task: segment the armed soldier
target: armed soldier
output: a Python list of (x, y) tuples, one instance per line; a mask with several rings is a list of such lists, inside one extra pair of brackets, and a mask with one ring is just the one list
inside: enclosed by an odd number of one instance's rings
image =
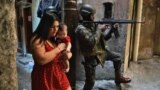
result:
[[(93, 88), (95, 81), (95, 70), (97, 65), (99, 64), (103, 65), (101, 66), (103, 67), (105, 60), (109, 60), (113, 61), (115, 72), (115, 83), (119, 85), (121, 83), (128, 83), (132, 80), (130, 78), (124, 77), (123, 76), (121, 73), (121, 64), (122, 64), (120, 55), (117, 54), (109, 51), (105, 48), (105, 43), (104, 41), (109, 39), (110, 38), (111, 38), (112, 31), (110, 30), (108, 34), (107, 32), (107, 35), (102, 34), (102, 33), (106, 28), (104, 27), (99, 30), (97, 27), (97, 24), (93, 23), (80, 23), (77, 27), (76, 32), (75, 30), (77, 38), (80, 44), (80, 49), (83, 55), (85, 60), (83, 63), (85, 70), (85, 74), (86, 78), (85, 83), (83, 90), (90, 90)], [(94, 18), (95, 10), (92, 6), (88, 4), (83, 4), (85, 5), (82, 5), (79, 12), (82, 17), (84, 21), (94, 21)]]

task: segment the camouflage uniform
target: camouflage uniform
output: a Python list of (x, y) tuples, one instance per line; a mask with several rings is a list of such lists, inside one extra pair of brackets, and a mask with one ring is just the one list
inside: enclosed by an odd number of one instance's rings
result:
[(111, 36), (111, 32), (107, 33), (109, 34), (104, 36), (101, 31), (102, 30), (99, 30), (95, 24), (91, 23), (83, 23), (79, 24), (75, 32), (79, 43), (81, 43), (80, 45), (80, 49), (83, 55), (84, 55), (85, 61), (83, 63), (85, 70), (85, 74), (86, 78), (84, 88), (84, 90), (91, 90), (93, 88), (95, 81), (95, 70), (97, 65), (99, 64), (103, 65), (101, 66), (103, 67), (105, 60), (109, 60), (113, 61), (114, 66), (115, 70), (115, 74), (120, 74), (120, 70), (121, 62), (120, 55), (119, 55), (116, 53), (108, 51), (105, 47), (105, 43), (104, 41), (109, 39)]

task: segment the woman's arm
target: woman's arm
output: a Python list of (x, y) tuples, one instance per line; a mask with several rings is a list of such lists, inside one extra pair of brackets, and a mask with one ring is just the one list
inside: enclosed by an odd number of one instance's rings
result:
[(40, 43), (37, 41), (36, 40), (34, 44), (33, 42), (33, 52), (32, 50), (33, 57), (37, 60), (35, 61), (41, 65), (44, 65), (52, 61), (58, 54), (59, 53), (66, 48), (66, 45), (63, 43), (60, 44), (55, 48), (50, 51), (47, 51), (46, 53), (45, 46), (44, 42)]

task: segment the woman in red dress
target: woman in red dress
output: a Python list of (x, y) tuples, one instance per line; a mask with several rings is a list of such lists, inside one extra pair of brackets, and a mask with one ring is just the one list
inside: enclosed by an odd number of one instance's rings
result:
[(62, 56), (66, 58), (70, 59), (72, 55), (72, 53), (68, 53), (61, 55), (61, 53), (60, 52), (64, 50), (66, 47), (65, 43), (61, 43), (57, 45), (56, 40), (50, 40), (52, 39), (50, 38), (55, 39), (56, 34), (59, 28), (59, 23), (58, 19), (54, 13), (47, 13), (46, 11), (42, 17), (39, 25), (38, 26), (31, 39), (31, 45), (30, 43), (32, 55), (35, 63), (33, 69), (31, 76), (32, 82), (32, 90), (71, 90), (71, 86), (70, 85), (67, 77), (64, 71), (64, 68), (61, 63), (62, 60), (60, 60)]

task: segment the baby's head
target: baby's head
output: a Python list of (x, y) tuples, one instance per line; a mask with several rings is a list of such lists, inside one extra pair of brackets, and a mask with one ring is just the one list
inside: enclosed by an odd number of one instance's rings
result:
[(63, 23), (61, 23), (59, 27), (58, 34), (57, 32), (57, 37), (61, 39), (65, 38), (67, 35), (67, 25)]

